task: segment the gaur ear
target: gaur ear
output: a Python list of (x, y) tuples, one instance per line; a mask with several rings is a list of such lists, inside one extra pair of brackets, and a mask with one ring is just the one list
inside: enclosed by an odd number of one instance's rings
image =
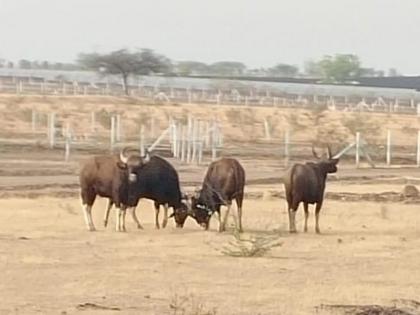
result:
[(120, 161), (119, 162), (118, 160), (117, 165), (120, 169), (126, 170), (127, 169), (127, 165), (124, 163)]

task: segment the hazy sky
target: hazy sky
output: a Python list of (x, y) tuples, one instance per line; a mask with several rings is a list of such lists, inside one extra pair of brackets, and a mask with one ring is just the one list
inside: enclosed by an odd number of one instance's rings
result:
[(225, 60), (243, 61), (248, 67), (270, 66), (281, 62), (302, 65), (305, 60), (335, 53), (354, 53), (360, 56), (364, 65), (384, 69), (395, 67), (405, 74), (420, 74), (420, 0), (219, 0), (60, 0), (0, 0), (0, 57), (16, 60), (21, 58), (60, 61), (73, 61), (79, 52), (106, 51), (122, 48), (151, 48), (175, 60), (198, 60), (206, 62)]

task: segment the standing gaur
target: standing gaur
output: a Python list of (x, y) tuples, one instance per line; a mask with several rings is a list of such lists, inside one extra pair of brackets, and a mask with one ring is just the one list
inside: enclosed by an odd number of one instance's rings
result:
[[(219, 232), (224, 231), (233, 198), (236, 200), (239, 225), (238, 224), (239, 231), (242, 231), (242, 205), (244, 194), (245, 176), (245, 172), (243, 168), (237, 160), (232, 158), (223, 158), (210, 164), (203, 182), (202, 188), (191, 199), (191, 206), (192, 210), (190, 214), (197, 222), (207, 230), (209, 227), (209, 222), (213, 213), (217, 212), (219, 221)], [(221, 218), (221, 206), (228, 206), (223, 219), (223, 222)]]
[(328, 173), (333, 173), (337, 172), (337, 165), (340, 159), (332, 157), (330, 146), (328, 146), (328, 159), (322, 159), (317, 155), (313, 146), (312, 147), (312, 153), (318, 161), (317, 163), (310, 162), (303, 164), (296, 164), (290, 169), (286, 173), (284, 177), (284, 183), (288, 207), (289, 221), (289, 229), (291, 233), (296, 233), (295, 216), (300, 202), (303, 202), (305, 215), (304, 232), (307, 232), (307, 223), (309, 214), (308, 209), (308, 204), (316, 204), (315, 211), (316, 224), (315, 229), (316, 233), (320, 233), (319, 224), (319, 214), (322, 206), (324, 195), (326, 178)]
[[(135, 182), (130, 183), (129, 187), (128, 202), (131, 208), (133, 218), (136, 223), (138, 228), (143, 229), (136, 215), (135, 211), (139, 201), (142, 198), (153, 200), (155, 208), (155, 227), (159, 230), (159, 209), (162, 204), (164, 207), (164, 215), (162, 227), (165, 228), (168, 221), (168, 207), (173, 207), (173, 212), (170, 217), (174, 217), (177, 227), (182, 227), (188, 215), (189, 206), (185, 197), (181, 192), (178, 174), (172, 165), (164, 159), (158, 156), (151, 156), (149, 161), (140, 168), (137, 168), (134, 172), (136, 178)], [(106, 227), (108, 220), (109, 212), (112, 206), (112, 200), (109, 200), (109, 204), (105, 216), (104, 224)], [(123, 216), (123, 226), (125, 226), (125, 216)]]
[(149, 162), (149, 156), (142, 157), (138, 154), (134, 154), (126, 148), (122, 150), (119, 155), (111, 155), (95, 156), (86, 161), (82, 167), (79, 176), (81, 191), (81, 196), (85, 220), (88, 230), (92, 231), (96, 230), (92, 219), (91, 210), (97, 195), (98, 196), (109, 198), (111, 204), (116, 204), (117, 210), (116, 231), (125, 231), (124, 222), (125, 209), (129, 204), (128, 196), (129, 192), (129, 186), (137, 180), (136, 174), (138, 170)]

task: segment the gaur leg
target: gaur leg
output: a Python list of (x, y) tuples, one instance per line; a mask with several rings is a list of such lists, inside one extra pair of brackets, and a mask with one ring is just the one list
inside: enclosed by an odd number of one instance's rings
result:
[[(222, 216), (221, 209), (217, 210), (219, 211), (216, 211), (218, 215), (218, 228), (219, 232), (222, 232), (223, 231), (222, 228), (223, 223), (222, 218)], [(208, 227), (209, 223), (209, 221), (207, 224)], [(208, 229), (207, 227), (206, 230)], [(210, 222), (210, 219), (209, 220)]]
[(304, 228), (304, 232), (307, 232), (308, 228), (307, 226), (309, 214), (308, 207), (308, 203), (304, 202), (304, 209), (305, 217)]
[(159, 220), (159, 210), (160, 206), (159, 203), (155, 202), (154, 204), (155, 208), (155, 225), (156, 229), (160, 229)]
[(124, 232), (126, 231), (125, 226), (125, 221), (126, 207), (124, 206), (120, 207), (116, 207), (116, 231), (119, 232)]
[(143, 228), (138, 219), (136, 215), (136, 207), (131, 207), (131, 211), (132, 217), (134, 221), (137, 225), (138, 230), (139, 229), (143, 229)]
[(84, 217), (87, 228), (90, 231), (95, 231), (95, 229), (92, 218), (91, 212), (93, 204), (96, 198), (96, 194), (94, 190), (86, 188), (82, 188), (81, 194), (83, 213), (84, 213)]
[(316, 223), (315, 230), (317, 234), (320, 234), (319, 221), (319, 215), (322, 205), (322, 201), (316, 204), (315, 215)]
[(167, 226), (168, 218), (168, 204), (164, 204), (164, 216), (162, 224), (162, 228), (165, 228)]
[(108, 220), (110, 211), (113, 205), (113, 203), (112, 199), (108, 199), (108, 201), (106, 211), (104, 217), (104, 227), (107, 227)]
[(289, 229), (290, 233), (295, 233), (297, 232), (296, 228), (296, 224), (295, 219), (296, 213), (300, 202), (299, 202), (294, 199), (291, 204), (291, 207), (289, 207), (289, 218), (290, 224)]
[(115, 229), (118, 233), (120, 230), (121, 225), (120, 221), (121, 217), (121, 212), (120, 208), (116, 207), (116, 213), (115, 211), (116, 215), (116, 225)]
[(126, 211), (127, 207), (126, 206), (122, 206), (120, 210), (121, 215), (120, 224), (121, 224), (120, 231), (125, 232), (126, 232), (125, 221)]
[(93, 222), (91, 213), (92, 207), (91, 205), (84, 204), (83, 206), (84, 216), (87, 227), (89, 231), (95, 231), (95, 228)]
[(243, 194), (236, 196), (237, 211), (238, 215), (239, 232), (241, 233), (243, 232), (242, 223), (242, 210)]
[(231, 206), (231, 204), (228, 204), (227, 207), (226, 212), (225, 212), (221, 226), (219, 226), (219, 232), (225, 231), (226, 229), (226, 225), (228, 218)]

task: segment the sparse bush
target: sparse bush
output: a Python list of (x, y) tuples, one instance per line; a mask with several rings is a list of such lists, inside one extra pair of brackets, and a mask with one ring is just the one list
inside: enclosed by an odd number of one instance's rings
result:
[(246, 238), (242, 235), (235, 229), (233, 234), (234, 240), (229, 242), (228, 245), (224, 246), (220, 251), (224, 255), (235, 257), (261, 257), (268, 253), (272, 248), (278, 247), (282, 245), (282, 243), (278, 241), (278, 236), (256, 235), (252, 235)]
[(197, 297), (191, 294), (191, 295), (180, 296), (175, 294), (172, 299), (169, 305), (170, 310), (171, 310), (173, 315), (216, 315), (217, 313), (216, 308), (211, 309), (207, 309), (204, 304), (199, 301)]

